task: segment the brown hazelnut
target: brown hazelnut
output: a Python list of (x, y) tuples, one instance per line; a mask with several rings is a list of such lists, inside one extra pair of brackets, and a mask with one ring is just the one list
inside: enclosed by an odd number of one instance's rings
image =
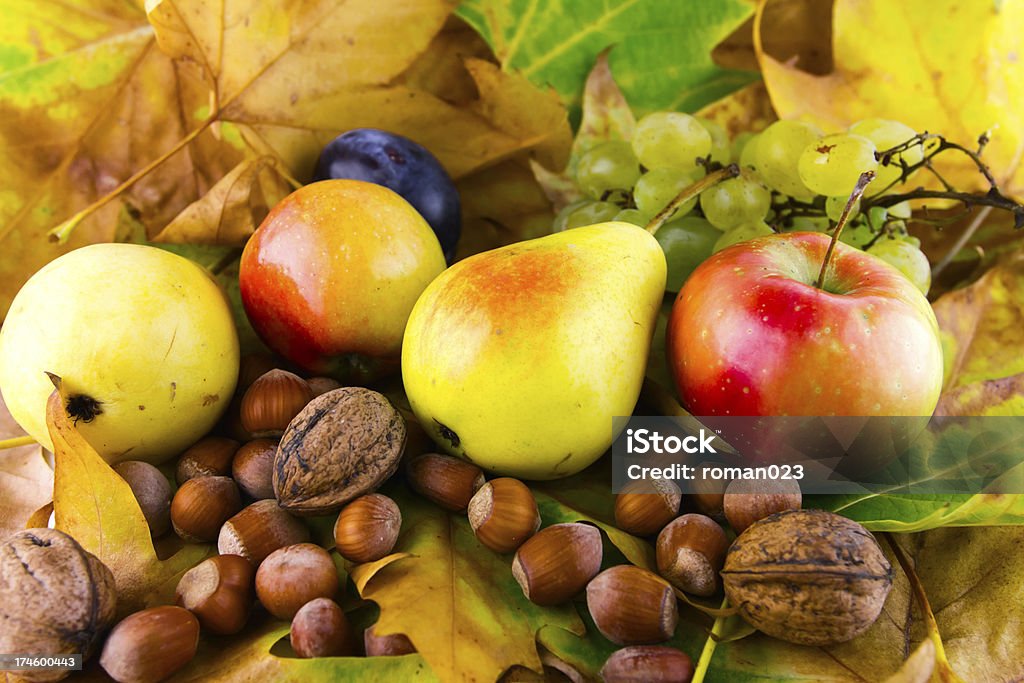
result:
[(334, 379), (329, 377), (313, 377), (306, 380), (310, 387), (314, 398), (334, 390), (342, 387), (341, 383)]
[(274, 499), (258, 501), (248, 506), (226, 522), (220, 530), (218, 538), (218, 550), (222, 555), (231, 554), (240, 555), (247, 558), (253, 565), (257, 566), (274, 551), (283, 547), (308, 542), (310, 533), (304, 524), (280, 508)]
[(676, 598), (671, 586), (659, 576), (645, 569), (631, 565), (618, 565), (601, 572), (586, 587), (588, 609), (598, 629), (608, 640), (621, 645), (639, 645), (663, 642), (672, 637), (678, 622), (678, 611)]
[(236, 394), (242, 394), (260, 377), (268, 372), (277, 368), (277, 365), (274, 358), (268, 354), (264, 353), (249, 353), (241, 356), (238, 380), (236, 390)]
[(535, 499), (530, 489), (519, 480), (511, 478), (498, 478), (485, 483), (470, 500), (467, 512), (470, 524), (478, 540), (490, 549), (500, 553), (512, 553), (539, 529), (541, 519)]
[(417, 652), (413, 644), (405, 634), (399, 633), (384, 635), (377, 635), (375, 625), (367, 628), (364, 632), (364, 644), (366, 656), (400, 656)]
[(718, 573), (722, 567), (729, 541), (722, 527), (708, 516), (692, 513), (679, 517), (668, 524), (659, 534), (656, 544), (656, 554), (658, 573), (681, 591), (702, 596), (711, 596), (718, 587)]
[[(0, 653), (29, 653), (42, 656), (82, 654), (86, 660), (92, 655), (102, 635), (114, 622), (117, 598), (114, 576), (104, 564), (64, 532), (42, 528), (19, 531), (0, 545)], [(66, 677), (68, 671), (19, 671), (19, 676), (28, 681), (55, 681)]]
[(292, 421), (281, 440), (275, 457), (273, 483), (276, 496), (282, 508), (299, 515), (320, 515), (336, 511), (359, 496), (373, 491), (391, 476), (398, 467), (406, 441), (405, 422), (383, 394), (365, 388), (347, 387), (329, 392), (312, 400)]
[(176, 589), (176, 603), (196, 615), (203, 629), (217, 635), (229, 635), (237, 633), (245, 626), (253, 599), (255, 569), (249, 561), (239, 555), (219, 555), (203, 561), (182, 576)]
[(153, 465), (140, 461), (124, 461), (114, 466), (114, 470), (128, 483), (150, 528), (153, 537), (158, 537), (170, 530), (170, 518), (171, 487), (166, 477)]
[(354, 633), (343, 611), (337, 603), (330, 599), (321, 597), (309, 601), (298, 610), (292, 620), (290, 635), (290, 641), (293, 649), (299, 657), (306, 658), (340, 656), (352, 656), (357, 654)]
[(616, 526), (629, 533), (642, 536), (657, 534), (662, 528), (678, 514), (681, 500), (681, 491), (674, 482), (667, 480), (652, 480), (643, 484), (643, 488), (633, 487), (636, 491), (628, 489), (616, 495), (614, 511)]
[(306, 381), (293, 373), (279, 369), (274, 369), (261, 376), (248, 388), (243, 396), (240, 407), (241, 424), (245, 430), (257, 436), (280, 436), (293, 418), (313, 399), (312, 391)]
[(232, 476), (241, 490), (251, 498), (257, 500), (274, 498), (273, 483), (273, 465), (277, 447), (277, 442), (270, 439), (256, 439), (245, 444), (238, 449), (233, 459), (231, 468)]
[(309, 543), (301, 543), (276, 550), (264, 559), (257, 570), (255, 583), (257, 596), (266, 609), (277, 618), (291, 620), (300, 608), (308, 602), (319, 597), (332, 598), (336, 595), (339, 585), (337, 570), (329, 553), (319, 546)]
[(726, 489), (723, 500), (724, 514), (730, 525), (738, 535), (755, 522), (777, 512), (800, 509), (802, 500), (799, 484), (794, 480), (741, 480), (733, 480)]
[(239, 446), (239, 442), (232, 439), (215, 436), (209, 436), (199, 441), (184, 452), (178, 462), (176, 472), (176, 479), (179, 486), (191, 479), (204, 476), (226, 476), (230, 474), (232, 459)]
[(201, 626), (195, 616), (186, 609), (175, 606), (160, 606), (134, 613), (123, 620), (112, 630), (104, 646), (100, 659), (100, 665), (117, 683), (152, 683), (166, 679), (189, 663), (195, 655)]
[(171, 503), (170, 514), (175, 532), (184, 540), (191, 542), (210, 542), (216, 539), (222, 525), (242, 508), (240, 496), (237, 487), (230, 477), (200, 477), (186, 481), (177, 491)]
[(538, 532), (521, 545), (513, 558), (512, 572), (527, 598), (536, 604), (545, 606), (556, 605), (566, 602), (582, 591), (587, 584), (599, 571), (603, 552), (601, 534), (596, 527), (580, 523), (563, 523), (547, 527)]
[(717, 520), (724, 520), (723, 498), (728, 481), (720, 479), (715, 479), (705, 475), (705, 470), (720, 466), (716, 463), (705, 462), (699, 464), (696, 469), (699, 473), (696, 478), (689, 482), (690, 492), (688, 499), (698, 511)]
[(406, 474), (410, 486), (418, 493), (432, 502), (450, 511), (461, 512), (466, 510), (472, 497), (484, 483), (485, 479), (481, 469), (469, 462), (446, 455), (434, 453), (427, 453), (411, 459), (407, 465)]
[(734, 541), (727, 554), (722, 576), (726, 596), (748, 623), (768, 635), (795, 643), (825, 647), (848, 641), (867, 630), (880, 614), (892, 584), (892, 568), (870, 532), (856, 522), (835, 514), (819, 510), (791, 510), (774, 514), (753, 524)]
[(402, 519), (400, 509), (393, 500), (381, 494), (367, 494), (351, 502), (342, 509), (334, 527), (334, 537), (338, 552), (345, 558), (353, 562), (360, 563), (372, 562), (385, 557), (394, 547), (399, 535)]
[(629, 646), (616, 651), (607, 659), (600, 672), (601, 679), (606, 683), (690, 683), (694, 673), (694, 665), (689, 656), (674, 647), (652, 645)]

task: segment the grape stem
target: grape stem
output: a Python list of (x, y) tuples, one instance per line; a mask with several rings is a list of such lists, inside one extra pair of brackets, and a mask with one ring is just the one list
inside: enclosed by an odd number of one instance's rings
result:
[(710, 173), (696, 182), (686, 187), (674, 198), (646, 225), (645, 229), (653, 235), (661, 228), (682, 204), (697, 196), (705, 190), (725, 180), (738, 176), (740, 172), (738, 165), (734, 164), (729, 165)]
[(828, 267), (841, 233), (853, 213), (854, 207), (862, 197), (868, 184), (875, 178), (875, 171), (868, 171), (861, 174), (841, 214), (834, 231), (823, 261), (815, 286), (823, 290)]

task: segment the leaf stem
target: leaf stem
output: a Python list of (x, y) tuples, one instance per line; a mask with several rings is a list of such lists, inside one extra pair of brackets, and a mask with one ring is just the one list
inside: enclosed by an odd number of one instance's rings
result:
[(697, 196), (702, 192), (724, 180), (738, 176), (740, 171), (736, 164), (732, 164), (711, 173), (685, 188), (662, 209), (644, 228), (653, 235), (660, 229), (682, 204)]
[[(718, 617), (715, 621), (710, 635), (706, 641), (695, 668), (691, 683), (702, 683), (708, 671), (723, 628), (727, 617)], [(728, 609), (728, 600), (724, 598), (721, 605), (722, 610)]]
[(903, 550), (896, 542), (891, 533), (884, 535), (897, 560), (904, 572), (921, 610), (929, 638), (935, 646), (935, 652), (938, 680), (944, 683), (965, 683), (962, 679), (954, 672), (945, 653), (936, 619), (929, 603), (924, 587), (909, 560)]
[(30, 436), (24, 435), (26, 436), (14, 437), (3, 440), (0, 440), (0, 451), (38, 443), (35, 439)]
[(113, 190), (101, 197), (48, 232), (50, 240), (65, 244), (75, 229), (81, 222), (128, 189), (194, 140), (213, 123), (218, 120), (219, 112), (215, 112), (189, 133), (164, 153), (133, 174)]
[(875, 176), (874, 171), (866, 171), (860, 175), (836, 226), (822, 264), (815, 286), (819, 289), (823, 289), (828, 267), (841, 233), (853, 213), (853, 208), (861, 198), (867, 186)]

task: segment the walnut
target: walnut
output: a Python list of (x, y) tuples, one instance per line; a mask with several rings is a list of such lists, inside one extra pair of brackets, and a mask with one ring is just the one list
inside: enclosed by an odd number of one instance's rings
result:
[(872, 535), (860, 524), (838, 515), (820, 510), (790, 510), (771, 515), (753, 524), (737, 538), (729, 549), (722, 574), (726, 596), (749, 624), (769, 635), (798, 644), (826, 646), (849, 641), (869, 628), (879, 615), (892, 584), (892, 568)]
[(383, 395), (365, 388), (347, 387), (333, 390), (315, 398), (290, 422), (281, 439), (274, 461), (273, 487), (280, 506), (291, 513), (301, 515), (319, 515), (339, 510), (344, 504), (376, 489), (396, 471), (406, 444), (406, 427), (402, 417)]
[[(65, 533), (50, 529), (31, 529), (17, 533), (0, 545), (0, 652), (49, 656), (80, 653), (86, 658), (93, 652), (102, 634), (114, 623), (116, 604), (115, 578), (106, 566)], [(67, 671), (22, 671), (17, 674), (27, 681), (56, 681), (66, 677)]]

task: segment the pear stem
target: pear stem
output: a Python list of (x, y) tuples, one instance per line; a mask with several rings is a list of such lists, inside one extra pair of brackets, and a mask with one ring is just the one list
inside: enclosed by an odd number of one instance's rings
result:
[(724, 180), (738, 176), (740, 172), (739, 167), (735, 164), (731, 164), (705, 176), (701, 179), (685, 188), (662, 209), (644, 228), (653, 235), (661, 228), (682, 204), (697, 196), (702, 192)]
[(815, 286), (819, 289), (823, 289), (827, 271), (841, 232), (848, 222), (853, 212), (854, 207), (864, 194), (867, 186), (875, 176), (875, 171), (867, 171), (861, 174), (845, 206), (834, 231), (823, 261)]
[(23, 446), (35, 444), (37, 443), (35, 439), (27, 435), (25, 436), (15, 437), (3, 440), (0, 440), (0, 450), (12, 449)]

